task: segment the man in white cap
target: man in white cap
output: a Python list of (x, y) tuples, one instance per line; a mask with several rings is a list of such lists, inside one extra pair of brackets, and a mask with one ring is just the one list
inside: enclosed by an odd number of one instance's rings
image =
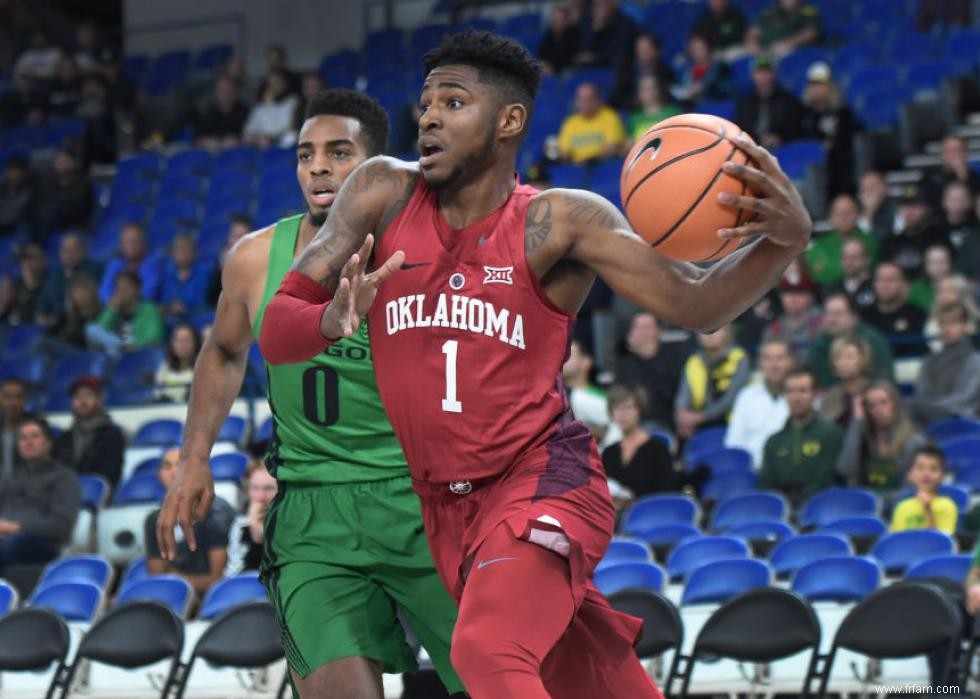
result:
[(834, 83), (829, 66), (821, 60), (810, 65), (807, 74), (807, 84), (803, 94), (804, 114), (803, 125), (804, 137), (823, 141), (827, 149), (826, 167), (828, 200), (842, 193), (855, 193), (853, 139), (857, 126), (853, 112), (845, 104), (840, 88)]

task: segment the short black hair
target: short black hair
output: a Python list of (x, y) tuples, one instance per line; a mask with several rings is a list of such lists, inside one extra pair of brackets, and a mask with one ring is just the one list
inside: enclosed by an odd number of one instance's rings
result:
[(467, 30), (446, 37), (438, 48), (428, 51), (422, 58), (425, 76), (437, 67), (453, 64), (467, 65), (477, 69), (481, 81), (492, 84), (499, 92), (502, 101), (506, 103), (520, 103), (525, 107), (528, 117), (525, 126), (525, 132), (531, 120), (536, 96), (541, 83), (542, 65), (524, 46), (510, 39), (488, 32), (472, 30)]
[(819, 385), (815, 372), (807, 367), (797, 367), (788, 372), (784, 380), (784, 386), (791, 379), (803, 377), (809, 377), (811, 384), (811, 389), (815, 391), (818, 389)]
[(916, 459), (921, 455), (937, 460), (943, 470), (945, 471), (947, 463), (945, 454), (941, 449), (934, 445), (929, 444), (919, 447), (914, 454), (914, 458)]
[(248, 215), (243, 213), (238, 213), (230, 216), (229, 219), (230, 224), (240, 224), (250, 229), (252, 228), (253, 224), (252, 218)]
[(389, 121), (386, 111), (375, 99), (356, 91), (344, 88), (331, 88), (317, 93), (311, 98), (305, 110), (304, 121), (317, 116), (326, 115), (349, 117), (357, 120), (361, 126), (369, 156), (384, 154), (388, 147)]
[(18, 433), (25, 425), (32, 424), (37, 425), (46, 439), (50, 442), (54, 442), (54, 434), (49, 422), (44, 418), (35, 414), (26, 414), (18, 426)]
[(857, 304), (853, 297), (843, 291), (833, 291), (826, 296), (824, 300), (824, 307), (832, 298), (838, 298), (843, 300), (848, 309), (851, 314), (856, 316), (860, 314)]
[(138, 289), (142, 290), (142, 281), (140, 275), (136, 272), (128, 270), (123, 270), (117, 274), (114, 284), (114, 288), (120, 280), (127, 280), (131, 283)]

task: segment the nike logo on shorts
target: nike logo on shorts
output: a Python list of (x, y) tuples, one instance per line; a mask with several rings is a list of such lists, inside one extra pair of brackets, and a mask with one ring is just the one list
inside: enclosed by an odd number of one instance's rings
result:
[(477, 568), (478, 570), (498, 562), (510, 560), (519, 560), (519, 558), (513, 557), (503, 557), (499, 558), (482, 561), (477, 564)]

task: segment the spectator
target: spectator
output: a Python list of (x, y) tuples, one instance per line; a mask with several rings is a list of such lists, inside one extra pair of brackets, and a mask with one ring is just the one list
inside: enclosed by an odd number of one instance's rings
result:
[(28, 399), (28, 386), (26, 382), (16, 377), (8, 377), (0, 381), (0, 415), (2, 415), (2, 453), (0, 453), (0, 483), (12, 477), (19, 467), (20, 463), (17, 447), (19, 429), (23, 422), (32, 416), (26, 410)]
[(207, 286), (210, 280), (210, 270), (203, 264), (197, 260), (197, 250), (192, 236), (188, 234), (178, 234), (171, 243), (171, 258), (167, 261), (164, 272), (162, 300), (166, 315), (171, 318), (182, 318), (193, 312), (200, 310), (206, 303)]
[(926, 425), (939, 420), (952, 417), (980, 417), (980, 354), (974, 348), (970, 340), (970, 320), (966, 306), (962, 303), (953, 303), (941, 307), (938, 312), (938, 322), (943, 347), (941, 351), (928, 357), (920, 369), (916, 393), (910, 401), (911, 414), (919, 424)]
[(538, 57), (542, 62), (545, 74), (560, 75), (572, 64), (579, 51), (579, 28), (574, 24), (570, 8), (566, 5), (557, 4), (551, 8), (548, 26), (538, 46)]
[(761, 345), (763, 336), (772, 323), (781, 312), (781, 307), (776, 290), (771, 290), (739, 317), (736, 322), (737, 328), (737, 343), (753, 352)]
[(59, 244), (58, 256), (60, 264), (46, 276), (38, 303), (38, 320), (49, 327), (62, 320), (66, 312), (66, 305), (69, 301), (68, 292), (72, 280), (80, 276), (86, 276), (94, 280), (101, 279), (101, 270), (98, 264), (88, 258), (87, 239), (77, 232), (69, 232), (63, 236)]
[(99, 57), (99, 73), (106, 87), (108, 103), (111, 109), (127, 113), (132, 112), (136, 99), (136, 91), (123, 70), (119, 54), (116, 50), (109, 48), (102, 48)]
[(783, 393), (783, 382), (794, 365), (793, 353), (789, 343), (781, 339), (771, 339), (764, 342), (759, 351), (758, 358), (760, 377), (740, 390), (735, 400), (725, 437), (725, 447), (746, 449), (752, 456), (753, 466), (758, 469), (762, 465), (763, 450), (766, 440), (781, 428), (789, 417), (789, 409)]
[(81, 171), (77, 157), (68, 149), (63, 147), (57, 151), (54, 160), (54, 181), (41, 195), (38, 201), (44, 204), (39, 209), (37, 236), (44, 238), (54, 231), (69, 228), (84, 228), (88, 226), (93, 203), (92, 189), (86, 175)]
[(576, 418), (586, 424), (596, 437), (597, 442), (602, 443), (610, 423), (607, 402), (605, 393), (590, 381), (593, 368), (593, 357), (583, 346), (581, 340), (573, 339), (570, 345), (569, 354), (562, 368), (562, 374), (572, 411)]
[(746, 29), (746, 23), (743, 13), (729, 0), (708, 0), (707, 8), (700, 16), (693, 27), (692, 34), (699, 34), (706, 37), (722, 60), (731, 60), (736, 54), (741, 52)]
[[(262, 101), (268, 93), (273, 71), (279, 74), (284, 78), (286, 85), (287, 94), (298, 96), (301, 90), (301, 84), (299, 75), (288, 67), (288, 59), (286, 47), (281, 44), (271, 44), (266, 49), (266, 76), (260, 84), (256, 96), (257, 101)], [(235, 73), (232, 67), (234, 61), (232, 58), (226, 67), (226, 73), (233, 77)], [(244, 65), (239, 65), (242, 72), (242, 78), (244, 78)]]
[(637, 36), (634, 43), (634, 60), (623, 64), (616, 72), (616, 82), (611, 103), (619, 109), (634, 107), (640, 79), (650, 76), (655, 78), (663, 91), (674, 83), (674, 73), (670, 66), (663, 60), (660, 41), (651, 34), (644, 33)]
[(940, 495), (938, 491), (946, 472), (945, 456), (941, 450), (932, 446), (923, 446), (916, 451), (914, 461), (909, 473), (909, 479), (915, 488), (916, 494), (899, 502), (894, 511), (890, 528), (892, 532), (926, 529), (939, 530), (951, 536), (955, 533), (958, 515), (957, 507), (954, 501), (948, 497)]
[(125, 271), (117, 274), (115, 291), (95, 326), (87, 328), (88, 343), (91, 348), (104, 351), (114, 358), (118, 358), (122, 352), (162, 344), (164, 336), (164, 319), (159, 309), (152, 303), (141, 299), (141, 281), (139, 275), (133, 272)]
[(819, 412), (824, 419), (835, 424), (846, 430), (854, 416), (853, 404), (861, 399), (864, 391), (868, 385), (871, 374), (871, 350), (866, 340), (856, 335), (836, 338), (831, 345), (831, 360), (837, 383), (823, 392), (821, 396)]
[(72, 414), (74, 419), (72, 425), (55, 440), (53, 453), (55, 459), (71, 468), (80, 475), (99, 475), (106, 479), (113, 488), (118, 484), (122, 470), (125, 445), (125, 439), (121, 428), (114, 423), (104, 408), (102, 383), (98, 378), (89, 376), (77, 379), (70, 388)]
[[(314, 96), (326, 89), (327, 85), (323, 76), (318, 71), (308, 71), (302, 74), (300, 100), (294, 115), (293, 128), (298, 134), (304, 121), (307, 106)], [(417, 118), (412, 123), (413, 128), (417, 128)]]
[(67, 116), (74, 115), (76, 109), (81, 102), (82, 96), (81, 90), (82, 82), (80, 70), (74, 58), (69, 55), (62, 55), (58, 61), (56, 76), (48, 85), (47, 92), (47, 112), (53, 116)]
[(82, 496), (80, 483), (76, 474), (64, 465), (52, 459), (52, 432), (46, 421), (34, 416), (24, 419), (19, 426), (17, 447), (22, 466), (9, 477), (0, 480), (0, 577), (9, 566), (21, 564), (43, 564), (56, 558), (65, 544), (70, 540), (81, 503)]
[(803, 117), (803, 109), (797, 98), (778, 84), (774, 63), (768, 56), (762, 55), (755, 59), (752, 75), (754, 87), (753, 91), (739, 96), (736, 101), (735, 112), (735, 122), (751, 136), (755, 141), (768, 148), (774, 148), (800, 137)]
[(155, 385), (158, 399), (170, 402), (183, 403), (187, 401), (193, 377), (194, 367), (201, 345), (201, 338), (196, 328), (186, 323), (182, 323), (175, 326), (171, 332), (166, 349), (166, 357), (156, 373)]
[(826, 175), (827, 197), (833, 197), (845, 193), (849, 195), (855, 191), (853, 141), (859, 126), (853, 113), (844, 101), (840, 88), (833, 82), (829, 66), (824, 61), (811, 64), (807, 72), (807, 83), (802, 100), (805, 108), (804, 115), (803, 133), (805, 137), (822, 141), (826, 148)]
[(921, 0), (916, 18), (916, 26), (920, 32), (944, 35), (953, 31), (955, 27), (967, 28), (971, 27), (971, 13), (970, 0)]
[(828, 387), (837, 383), (831, 367), (830, 346), (835, 338), (854, 334), (864, 338), (871, 346), (873, 374), (876, 378), (893, 379), (893, 358), (888, 343), (880, 333), (872, 327), (860, 322), (856, 307), (847, 295), (842, 293), (835, 293), (825, 298), (823, 329), (806, 355), (805, 365), (813, 371), (819, 386)]
[(6, 320), (11, 325), (27, 324), (34, 323), (37, 319), (41, 290), (45, 282), (46, 274), (46, 259), (43, 249), (35, 243), (26, 243), (17, 250), (19, 277), (14, 284), (13, 296), (13, 302)]
[(253, 230), (253, 224), (250, 217), (241, 214), (231, 215), (227, 241), (219, 253), (218, 262), (211, 275), (206, 296), (206, 301), (209, 306), (216, 306), (222, 289), (222, 274), (227, 254), (239, 240)]
[(616, 381), (621, 384), (636, 385), (643, 388), (648, 401), (646, 413), (650, 427), (667, 432), (673, 432), (673, 408), (680, 378), (682, 358), (674, 345), (666, 345), (662, 342), (659, 322), (652, 314), (642, 311), (633, 316), (626, 339), (627, 351), (616, 370)]
[(940, 308), (950, 304), (962, 304), (967, 311), (968, 321), (968, 335), (974, 334), (980, 313), (974, 300), (972, 286), (962, 275), (954, 274), (939, 280), (936, 286), (935, 294), (929, 317), (926, 322), (924, 333), (928, 339), (930, 350), (934, 353), (941, 351), (942, 347), (938, 318)]
[(748, 383), (751, 373), (750, 361), (745, 350), (732, 343), (730, 326), (725, 326), (714, 332), (698, 334), (699, 349), (686, 360), (675, 404), (675, 421), (678, 436), (688, 440), (697, 430), (726, 424), (737, 394)]
[(629, 121), (629, 135), (631, 142), (638, 139), (653, 126), (663, 120), (681, 113), (680, 108), (670, 100), (663, 90), (656, 77), (652, 75), (647, 75), (640, 78), (637, 93), (638, 109), (630, 114)]
[(727, 64), (714, 56), (712, 44), (706, 36), (694, 33), (690, 36), (685, 59), (680, 68), (680, 76), (678, 82), (672, 89), (672, 93), (676, 98), (693, 104), (703, 100), (722, 100), (730, 97), (731, 91), (730, 71)]
[(844, 293), (851, 299), (852, 304), (862, 312), (866, 309), (874, 305), (876, 301), (870, 272), (871, 262), (865, 243), (862, 238), (852, 237), (844, 240), (841, 244), (840, 265), (842, 276), (840, 282), (830, 288), (829, 294)]
[(592, 83), (584, 82), (577, 87), (575, 97), (576, 112), (565, 119), (561, 126), (558, 139), (559, 151), (563, 160), (579, 163), (614, 157), (621, 154), (624, 149), (626, 137), (624, 125), (616, 111), (602, 102), (598, 87)]
[[(980, 223), (973, 207), (973, 198), (967, 185), (955, 180), (947, 185), (943, 194), (943, 218), (942, 225), (944, 238), (948, 240), (956, 260), (957, 269), (962, 273), (974, 279), (980, 278)], [(976, 198), (980, 202), (980, 195)]]
[(804, 274), (797, 263), (795, 274), (788, 274), (794, 267), (790, 267), (780, 280), (778, 288), (780, 302), (783, 312), (767, 328), (762, 338), (763, 342), (774, 339), (784, 340), (792, 347), (794, 355), (801, 361), (821, 330), (822, 316), (819, 306), (815, 304), (813, 286), (808, 276)]
[(56, 74), (58, 62), (62, 55), (61, 49), (50, 45), (47, 35), (42, 31), (34, 31), (30, 37), (30, 47), (19, 55), (13, 69), (14, 74), (22, 75), (34, 80), (46, 81), (52, 79)]
[(290, 92), (287, 75), (280, 69), (271, 69), (266, 79), (267, 85), (259, 101), (251, 109), (243, 129), (243, 139), (248, 143), (264, 148), (274, 145), (285, 147), (291, 146), (295, 136), (293, 129), (293, 119), (299, 100), (297, 94)]
[(895, 234), (884, 240), (880, 252), (880, 259), (891, 260), (900, 266), (908, 277), (914, 278), (922, 273), (925, 252), (928, 247), (938, 244), (949, 245), (943, 228), (932, 213), (928, 204), (924, 198), (920, 187), (912, 185), (907, 188), (899, 202), (898, 212), (899, 226)]
[(651, 437), (650, 433), (642, 427), (646, 405), (646, 397), (642, 388), (616, 385), (609, 390), (608, 412), (621, 435), (621, 439), (602, 450), (602, 460), (608, 478), (616, 483), (610, 487), (618, 506), (623, 506), (635, 499), (657, 492), (680, 490), (686, 482), (683, 476), (675, 471), (668, 447), (661, 439)]
[[(235, 513), (224, 500), (216, 497), (205, 517), (193, 525), (194, 535), (197, 545), (195, 550), (191, 550), (183, 538), (177, 543), (176, 556), (172, 561), (161, 557), (156, 536), (156, 526), (159, 510), (154, 511), (147, 517), (144, 527), (144, 541), (147, 569), (151, 575), (173, 574), (183, 578), (190, 584), (198, 595), (202, 597), (213, 583), (221, 579), (228, 561), (229, 530)], [(169, 490), (177, 475), (179, 448), (168, 449), (162, 456), (158, 476), (162, 484)]]
[(900, 393), (892, 382), (878, 379), (870, 383), (852, 406), (853, 414), (847, 429), (837, 468), (839, 474), (852, 486), (868, 487), (883, 492), (893, 491), (904, 484), (916, 451), (927, 443), (927, 438), (914, 427), (904, 407)]
[(52, 360), (73, 352), (88, 349), (88, 333), (98, 331), (98, 321), (102, 312), (102, 306), (98, 294), (97, 283), (88, 275), (76, 275), (71, 279), (66, 296), (66, 308), (49, 330), (49, 335), (45, 338), (41, 350)]
[(236, 517), (231, 528), (224, 577), (232, 577), (246, 571), (257, 571), (261, 562), (264, 549), (264, 521), (269, 506), (277, 494), (277, 480), (269, 473), (261, 458), (251, 462), (245, 476), (245, 488), (247, 499), (246, 513)]
[(924, 260), (924, 275), (914, 280), (909, 289), (908, 301), (925, 312), (929, 312), (932, 307), (935, 289), (941, 280), (953, 274), (953, 264), (950, 249), (942, 245), (933, 245), (926, 250)]
[(100, 45), (99, 35), (96, 27), (92, 22), (84, 21), (76, 27), (75, 50), (72, 56), (82, 72), (86, 74), (92, 74), (98, 72), (99, 57), (103, 49)]
[(114, 164), (117, 156), (116, 134), (117, 128), (116, 114), (109, 102), (109, 95), (104, 81), (97, 75), (90, 75), (83, 80), (81, 90), (82, 100), (76, 110), (76, 116), (83, 118), (86, 123), (86, 151), (93, 162), (101, 164)]
[(159, 256), (148, 252), (145, 230), (140, 224), (130, 222), (124, 225), (121, 230), (118, 256), (109, 262), (102, 277), (100, 288), (100, 300), (104, 303), (108, 302), (115, 289), (117, 276), (124, 271), (138, 274), (141, 280), (144, 298), (153, 302), (159, 297), (163, 273), (163, 264)]
[(590, 0), (590, 12), (582, 19), (580, 50), (574, 61), (578, 66), (618, 69), (623, 69), (632, 63), (630, 49), (634, 44), (639, 31), (632, 19), (619, 9), (619, 0)]
[(829, 218), (832, 230), (814, 240), (806, 251), (806, 261), (815, 281), (823, 287), (830, 287), (840, 282), (843, 277), (841, 262), (843, 244), (847, 239), (857, 238), (863, 243), (873, 265), (876, 259), (879, 245), (877, 240), (872, 237), (858, 226), (859, 211), (857, 203), (850, 194), (840, 194), (832, 201)]
[(923, 191), (926, 201), (933, 210), (937, 210), (941, 207), (945, 186), (952, 182), (957, 181), (968, 186), (972, 195), (980, 194), (980, 174), (971, 170), (967, 162), (967, 151), (965, 139), (959, 135), (949, 134), (942, 141), (940, 152), (940, 165), (926, 171), (923, 177)]
[(194, 120), (195, 138), (199, 146), (211, 149), (227, 148), (239, 143), (249, 112), (248, 108), (239, 99), (239, 88), (233, 80), (225, 76), (218, 76), (215, 81), (214, 100), (196, 114)]
[(0, 184), (0, 235), (7, 235), (23, 228), (28, 228), (33, 221), (34, 216), (35, 192), (27, 157), (19, 154), (15, 154), (8, 157), (4, 169), (3, 180)]
[(909, 285), (902, 268), (892, 262), (886, 261), (879, 264), (875, 271), (874, 284), (876, 303), (864, 312), (864, 321), (881, 332), (893, 344), (895, 357), (905, 357), (923, 355), (927, 350), (921, 339), (923, 334), (926, 318), (925, 312), (920, 308), (908, 302)]
[(861, 206), (861, 214), (857, 224), (863, 229), (869, 231), (879, 242), (888, 238), (896, 231), (897, 204), (888, 194), (885, 179), (881, 172), (873, 170), (868, 170), (862, 174), (859, 184), (859, 199)]
[(45, 117), (46, 96), (42, 89), (40, 83), (26, 75), (14, 73), (11, 88), (0, 93), (0, 125), (11, 127), (27, 123), (34, 124), (41, 124)]
[(783, 428), (771, 436), (765, 443), (763, 461), (758, 484), (761, 489), (777, 490), (786, 495), (795, 507), (811, 495), (836, 484), (835, 470), (842, 444), (842, 432), (837, 426), (822, 419), (814, 409), (817, 383), (814, 374), (807, 368), (791, 370), (784, 382), (784, 395), (788, 404), (789, 417)]
[(750, 50), (755, 53), (766, 51), (778, 58), (782, 57), (801, 47), (818, 43), (821, 37), (821, 30), (819, 9), (801, 0), (776, 0), (773, 5), (763, 11), (747, 32), (746, 42)]

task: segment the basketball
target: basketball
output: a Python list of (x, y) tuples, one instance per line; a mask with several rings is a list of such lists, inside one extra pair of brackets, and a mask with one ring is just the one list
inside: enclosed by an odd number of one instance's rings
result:
[(734, 139), (739, 136), (750, 138), (736, 124), (719, 117), (703, 114), (682, 114), (657, 123), (638, 140), (625, 160), (620, 181), (621, 199), (626, 216), (635, 232), (663, 255), (682, 261), (705, 262), (719, 259), (736, 250), (746, 239), (722, 239), (717, 236), (718, 229), (737, 227), (752, 219), (754, 212), (723, 205), (717, 201), (717, 194), (725, 191), (741, 195), (746, 193), (746, 184), (722, 171), (723, 164), (729, 161), (744, 164), (750, 159), (734, 145)]

